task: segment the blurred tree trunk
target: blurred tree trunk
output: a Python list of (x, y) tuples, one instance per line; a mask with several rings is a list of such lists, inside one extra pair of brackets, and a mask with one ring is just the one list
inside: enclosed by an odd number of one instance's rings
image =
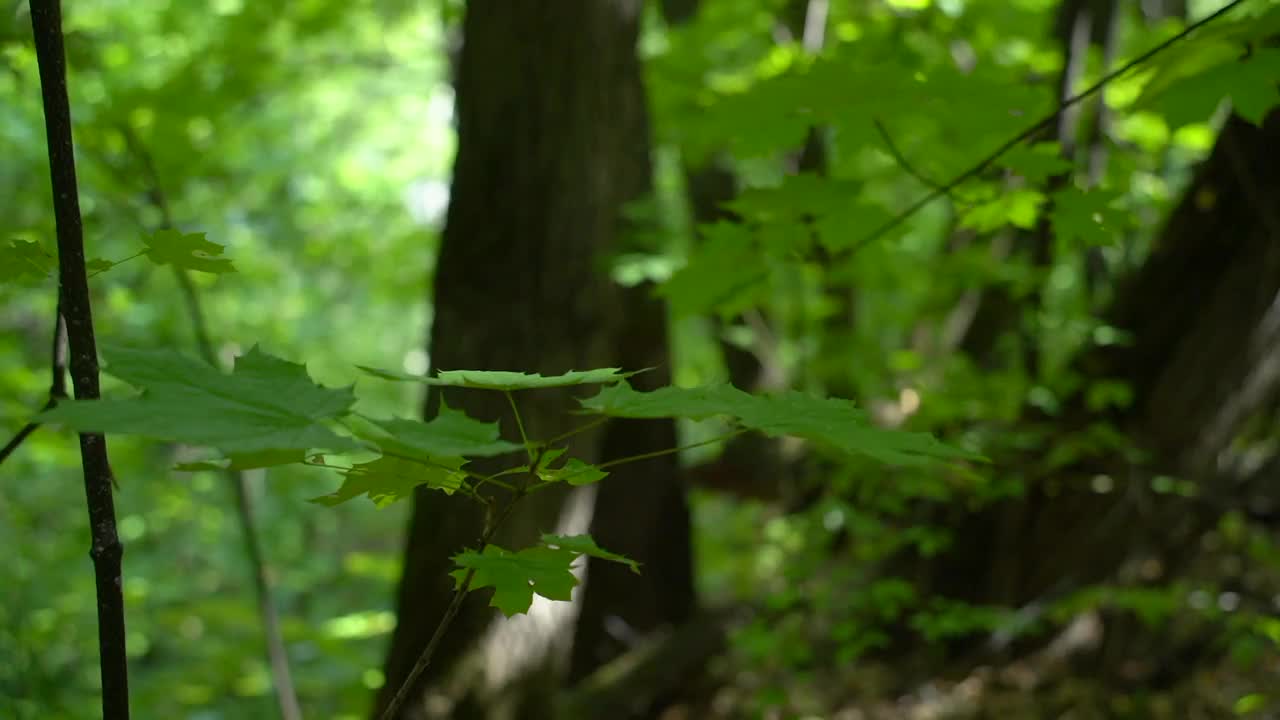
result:
[[(436, 275), (430, 365), (445, 369), (505, 369), (547, 373), (616, 365), (640, 367), (665, 364), (665, 316), (642, 289), (622, 290), (609, 282), (606, 260), (618, 250), (625, 229), (620, 210), (648, 191), (650, 178), (647, 120), (636, 42), (642, 4), (639, 0), (478, 0), (468, 3), (456, 71), (458, 146), (449, 208)], [(582, 626), (586, 637), (603, 621), (603, 607), (641, 630), (661, 618), (681, 619), (693, 604), (687, 514), (671, 460), (642, 463), (619, 471), (599, 491), (598, 541), (645, 563), (645, 577), (623, 582), (591, 567), (586, 604)], [(481, 520), (477, 507), (465, 499), (421, 491), (415, 498), (398, 598), (398, 622), (385, 665), (386, 683), (376, 705), (383, 708), (424, 647), (451, 597), (450, 556), (477, 541)], [(624, 425), (576, 437), (572, 451), (590, 461), (601, 459), (598, 443), (605, 436), (604, 454), (619, 456), (675, 445), (673, 424), (655, 422)], [(483, 591), (468, 599), (424, 676), (417, 696), (446, 677), (463, 652), (475, 644), (493, 618)], [(527, 498), (496, 539), (499, 545), (520, 547), (555, 529), (567, 494), (547, 491)], [(584, 422), (566, 413), (575, 407), (574, 393), (550, 390), (516, 395), (530, 437), (548, 439)], [(515, 425), (501, 394), (444, 391), (448, 404), (481, 419), (500, 420), (508, 437)], [(437, 413), (442, 392), (430, 391), (425, 415)], [(644, 474), (652, 482), (623, 485), (624, 477)], [(530, 653), (546, 652), (536, 641)]]

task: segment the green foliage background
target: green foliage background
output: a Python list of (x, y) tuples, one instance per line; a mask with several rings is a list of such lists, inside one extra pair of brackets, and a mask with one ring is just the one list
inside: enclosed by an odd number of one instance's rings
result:
[[(1067, 361), (1083, 347), (1124, 341), (1095, 317), (1110, 290), (1089, 288), (1076, 257), (1095, 247), (1115, 272), (1135, 267), (1220, 126), (1222, 101), (1255, 122), (1279, 102), (1280, 52), (1260, 43), (1280, 29), (1280, 6), (1271, 0), (1249, 0), (1232, 14), (1107, 88), (1117, 146), (1097, 188), (1069, 184), (1049, 198), (1034, 187), (1068, 167), (1048, 143), (1018, 148), (996, 161), (1003, 174), (968, 183), (885, 237), (863, 246), (869, 233), (938, 183), (956, 175), (1054, 106), (1053, 81), (1063, 56), (1049, 35), (1056, 4), (1047, 0), (832, 0), (826, 45), (817, 55), (776, 34), (781, 0), (707, 0), (696, 22), (666, 29), (654, 9), (643, 43), (658, 150), (659, 188), (647, 212), (657, 221), (647, 252), (620, 258), (614, 272), (623, 282), (656, 277), (671, 304), (678, 385), (705, 385), (727, 378), (710, 317), (759, 307), (774, 324), (777, 364), (799, 389), (845, 394), (880, 412), (909, 406), (912, 431), (964, 429), (953, 441), (982, 453), (1043, 443), (1035, 431), (1009, 427), (1026, 403), (1051, 413), (1080, 383)], [(91, 256), (117, 261), (137, 253), (169, 207), (177, 227), (223, 244), (238, 273), (195, 276), (224, 361), (255, 345), (300, 362), (326, 387), (356, 384), (357, 410), (382, 416), (415, 414), (420, 386), (368, 381), (356, 365), (422, 372), (432, 266), (452, 155), (446, 47), (459, 7), (403, 0), (283, 3), (78, 0), (66, 10), (82, 201)], [(784, 683), (800, 712), (807, 682), (820, 687), (812, 634), (835, 638), (838, 657), (850, 662), (881, 641), (877, 623), (913, 614), (913, 628), (930, 641), (1008, 622), (1006, 609), (938, 606), (898, 578), (869, 579), (876, 563), (904, 544), (932, 553), (950, 540), (937, 529), (895, 521), (913, 500), (971, 502), (1016, 492), (1020, 480), (991, 469), (954, 484), (909, 467), (876, 481), (862, 461), (839, 460), (828, 479), (831, 495), (802, 514), (698, 495), (700, 581), (711, 602), (766, 597), (786, 621), (749, 627), (735, 642), (736, 662), (753, 669), (761, 707), (774, 704)], [(229, 490), (215, 472), (172, 473), (173, 463), (200, 460), (127, 438), (112, 438), (126, 573), (132, 694), (139, 717), (274, 717), (262, 644)], [(255, 486), (300, 695), (313, 717), (362, 717), (379, 678), (406, 508), (360, 502), (324, 509), (304, 501), (334, 490), (335, 479), (316, 470), (282, 468)], [(76, 453), (67, 436), (41, 431), (0, 472), (0, 588), (0, 708), (18, 718), (93, 715), (96, 706), (95, 621)], [(24, 4), (0, 7), (0, 238), (53, 245), (38, 85)], [(54, 292), (50, 280), (0, 284), (0, 428), (16, 431), (44, 401)], [(1044, 292), (1042, 307), (1022, 320), (1045, 360), (1040, 368), (984, 372), (938, 343), (955, 299), (977, 287)], [(119, 345), (195, 349), (174, 278), (143, 263), (126, 263), (94, 282), (99, 335)], [(724, 156), (746, 184), (731, 205), (743, 222), (718, 224), (693, 241), (680, 168)], [(952, 225), (982, 233), (1031, 227), (1048, 211), (1062, 260), (1047, 269), (993, 258), (986, 243), (947, 248)], [(830, 133), (829, 175), (790, 174), (782, 168), (814, 124)], [(1182, 22), (1125, 19), (1118, 56), (1129, 58), (1181, 30)], [(1071, 600), (1166, 615), (1171, 590), (1147, 595), (1099, 590)], [(1262, 618), (1237, 622), (1243, 658), (1274, 657), (1280, 634)], [(1237, 516), (1224, 534), (1259, 564), (1277, 562), (1269, 541)], [(825, 547), (843, 529), (860, 533), (854, 562), (832, 563)], [(855, 322), (833, 323), (833, 294), (858, 287)], [(1080, 453), (1117, 440), (1104, 428), (1052, 452)], [(1088, 390), (1099, 406), (1126, 403), (1126, 389), (1100, 382)], [(1250, 712), (1275, 698), (1231, 685)], [(718, 431), (713, 420), (683, 426), (694, 441)], [(752, 326), (730, 327), (731, 340), (751, 341)], [(1085, 83), (1107, 70), (1094, 52)], [(1223, 3), (1192, 2), (1195, 17)], [(833, 625), (800, 623), (816, 613)], [(1000, 347), (1015, 358), (1016, 337)]]

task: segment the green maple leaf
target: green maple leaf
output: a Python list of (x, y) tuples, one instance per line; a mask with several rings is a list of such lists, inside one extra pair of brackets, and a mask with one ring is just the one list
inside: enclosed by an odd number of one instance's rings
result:
[(451, 494), (461, 487), (466, 478), (466, 473), (460, 469), (465, 462), (462, 458), (435, 458), (430, 464), (389, 456), (382, 456), (372, 461), (357, 464), (341, 473), (346, 477), (342, 485), (332, 494), (311, 499), (316, 503), (328, 506), (333, 506), (364, 495), (380, 507), (412, 496), (413, 490), (422, 485)]
[(355, 399), (350, 388), (330, 389), (315, 385), (303, 366), (268, 355), (255, 346), (237, 360), (232, 374), (225, 374), (203, 362), (166, 349), (146, 350), (123, 348), (106, 348), (107, 372), (144, 391), (134, 398), (65, 402), (36, 416), (40, 422), (62, 423), (78, 431), (144, 435), (153, 439), (214, 447), (229, 455), (317, 448), (344, 450), (356, 448), (350, 439), (335, 434), (322, 423), (346, 415)]
[(486, 457), (499, 455), (523, 449), (522, 445), (501, 440), (498, 422), (488, 423), (471, 418), (461, 411), (453, 410), (442, 402), (436, 418), (426, 421), (397, 418), (388, 420), (370, 419), (386, 436), (366, 436), (387, 451), (430, 460), (445, 457)]
[(472, 590), (491, 586), (494, 590), (490, 604), (509, 616), (528, 611), (535, 593), (551, 600), (568, 601), (578, 581), (571, 571), (571, 565), (579, 555), (565, 548), (533, 547), (514, 553), (494, 545), (487, 545), (482, 554), (469, 550), (452, 557), (459, 569), (450, 573), (459, 588), (469, 571), (474, 571), (471, 584)]
[[(1277, 89), (1276, 78), (1280, 76), (1280, 48), (1255, 48), (1246, 58), (1218, 64), (1200, 72), (1172, 82), (1151, 100), (1157, 110), (1162, 111), (1171, 127), (1179, 127), (1188, 123), (1207, 120), (1224, 98), (1229, 98), (1238, 114), (1256, 125), (1260, 125), (1271, 108), (1280, 105), (1280, 89)], [(1239, 50), (1233, 47), (1234, 54), (1239, 55)]]
[(633, 560), (622, 555), (600, 548), (591, 536), (586, 534), (571, 536), (544, 534), (541, 538), (541, 544), (548, 547), (557, 548), (570, 551), (578, 555), (585, 555), (626, 565), (636, 574), (640, 574), (640, 564)]
[(1097, 189), (1085, 191), (1072, 187), (1054, 193), (1051, 220), (1058, 242), (1077, 240), (1089, 247), (1106, 245), (1113, 242), (1125, 219), (1125, 214), (1110, 207), (1121, 194), (1117, 192)]
[(888, 464), (918, 464), (939, 459), (980, 459), (973, 454), (947, 446), (927, 434), (879, 428), (849, 401), (835, 398), (822, 398), (794, 391), (775, 395), (751, 395), (727, 384), (688, 388), (666, 387), (650, 392), (637, 392), (624, 382), (579, 402), (589, 411), (615, 417), (642, 418), (676, 417), (698, 419), (721, 415), (732, 417), (745, 427), (772, 435), (795, 435), (846, 453), (866, 456)]
[(1029, 146), (1018, 146), (1010, 150), (999, 158), (998, 164), (1016, 173), (1032, 186), (1040, 186), (1051, 177), (1071, 171), (1072, 164), (1062, 157), (1060, 146), (1057, 142), (1045, 142)]
[(659, 288), (659, 293), (670, 301), (673, 312), (682, 315), (716, 312), (726, 313), (752, 305), (755, 295), (764, 286), (768, 276), (768, 268), (761, 263), (760, 253), (749, 231), (739, 224), (724, 222), (701, 227), (705, 240), (690, 256), (688, 263)]
[(56, 270), (56, 262), (52, 255), (45, 251), (38, 242), (18, 240), (15, 239), (0, 247), (0, 282), (16, 282), (27, 283), (46, 279)]
[(1019, 189), (1000, 193), (993, 199), (965, 208), (962, 212), (960, 225), (981, 232), (990, 232), (1006, 225), (1027, 229), (1034, 227), (1039, 213), (1039, 208), (1045, 198), (1042, 192), (1032, 189)]
[(543, 468), (538, 471), (539, 478), (546, 482), (559, 482), (563, 481), (575, 486), (582, 486), (596, 483), (608, 475), (607, 472), (576, 458), (570, 458), (561, 468)]
[(356, 366), (367, 373), (387, 380), (404, 381), (415, 381), (430, 385), (460, 387), (491, 390), (508, 391), (562, 387), (590, 384), (604, 384), (616, 382), (643, 371), (624, 372), (617, 368), (604, 368), (582, 371), (572, 370), (555, 376), (544, 376), (540, 374), (506, 371), (477, 371), (473, 370), (439, 371), (436, 377), (409, 374), (361, 366)]
[(206, 239), (205, 233), (182, 233), (172, 229), (163, 229), (143, 238), (143, 242), (148, 248), (144, 253), (151, 261), (159, 265), (170, 265), (187, 270), (219, 274), (235, 272), (231, 259), (218, 257), (224, 253), (224, 247)]

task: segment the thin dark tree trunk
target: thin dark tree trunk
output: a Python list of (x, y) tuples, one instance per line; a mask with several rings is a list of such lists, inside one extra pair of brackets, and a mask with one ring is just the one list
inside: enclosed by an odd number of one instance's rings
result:
[[(468, 4), (456, 70), (458, 145), (450, 204), (436, 275), (430, 363), (439, 369), (504, 369), (549, 373), (617, 364), (615, 342), (625, 322), (622, 295), (607, 277), (607, 260), (619, 245), (622, 206), (648, 188), (648, 146), (636, 48), (640, 0), (477, 0)], [(398, 622), (386, 663), (386, 686), (376, 706), (380, 710), (407, 674), (449, 602), (452, 588), (450, 556), (476, 541), (482, 521), (473, 503), (422, 491), (415, 499), (398, 599)], [(483, 591), (469, 599), (420, 682), (422, 690), (440, 681), (494, 618)], [(528, 497), (495, 541), (502, 546), (522, 546), (555, 529), (566, 494), (547, 491)], [(576, 406), (571, 392), (540, 391), (516, 396), (530, 437), (550, 438), (582, 422), (566, 413)], [(508, 434), (514, 429), (511, 412), (501, 395), (461, 391), (445, 396), (448, 404), (481, 419), (500, 420)], [(578, 436), (574, 450), (589, 460), (595, 458), (599, 433)], [(430, 392), (425, 406), (428, 417), (438, 411), (441, 393)], [(400, 716), (416, 717), (412, 704)]]
[[(31, 0), (30, 7), (40, 78), (47, 136), (58, 251), (59, 311), (65, 319), (72, 384), (76, 400), (91, 400), (99, 398), (99, 369), (86, 267), (82, 223), (78, 195), (60, 7), (59, 0)], [(118, 538), (113, 499), (113, 477), (104, 436), (99, 433), (80, 433), (79, 438), (91, 538), (90, 554), (95, 570), (103, 718), (107, 720), (128, 720), (129, 707), (122, 571), (123, 548)]]

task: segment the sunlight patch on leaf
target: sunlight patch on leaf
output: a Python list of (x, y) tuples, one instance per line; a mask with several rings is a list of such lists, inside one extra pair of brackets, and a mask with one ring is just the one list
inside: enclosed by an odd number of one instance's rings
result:
[(471, 589), (491, 587), (494, 591), (490, 604), (509, 616), (528, 611), (535, 593), (551, 600), (568, 601), (578, 581), (570, 567), (578, 555), (564, 548), (532, 547), (515, 553), (494, 545), (488, 545), (481, 554), (470, 549), (452, 557), (459, 569), (450, 573), (460, 587), (469, 570), (474, 570)]

